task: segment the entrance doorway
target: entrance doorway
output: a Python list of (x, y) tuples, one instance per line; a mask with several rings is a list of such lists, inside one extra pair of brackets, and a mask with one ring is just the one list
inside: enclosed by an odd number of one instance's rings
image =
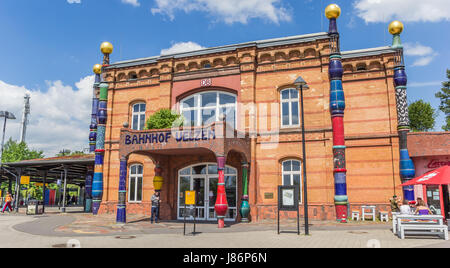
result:
[[(177, 216), (179, 220), (184, 219), (185, 208), (185, 191), (196, 191), (197, 195), (197, 200), (196, 219), (200, 220), (215, 221), (217, 220), (214, 208), (216, 200), (217, 194), (218, 173), (217, 164), (211, 163), (203, 163), (190, 166), (179, 171), (178, 182), (178, 203)], [(225, 175), (225, 187), (229, 208), (227, 212), (225, 220), (228, 221), (234, 221), (237, 216), (237, 169), (227, 166), (224, 171)]]

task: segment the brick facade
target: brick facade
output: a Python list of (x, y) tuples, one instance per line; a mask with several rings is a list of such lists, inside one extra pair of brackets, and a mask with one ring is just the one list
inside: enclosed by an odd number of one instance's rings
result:
[[(284, 159), (301, 159), (302, 153), (300, 128), (280, 128), (280, 90), (291, 87), (297, 76), (302, 76), (311, 88), (305, 92), (305, 115), (308, 185), (308, 197), (311, 218), (323, 220), (335, 219), (332, 142), (332, 130), (329, 107), (329, 91), (328, 66), (330, 49), (328, 37), (324, 36), (312, 40), (299, 37), (297, 42), (268, 41), (272, 45), (260, 46), (251, 43), (233, 48), (225, 47), (221, 50), (145, 59), (110, 65), (104, 77), (110, 84), (108, 100), (108, 118), (105, 147), (104, 182), (104, 194), (100, 213), (114, 213), (118, 198), (120, 134), (124, 122), (131, 122), (131, 109), (133, 104), (144, 101), (147, 105), (146, 118), (162, 108), (178, 109), (179, 100), (197, 92), (213, 90), (235, 93), (240, 104), (258, 106), (256, 114), (238, 107), (238, 130), (258, 134), (252, 137), (249, 178), (249, 200), (251, 207), (251, 219), (255, 221), (276, 217), (277, 186), (282, 184), (281, 164)], [(343, 80), (347, 107), (344, 120), (347, 149), (347, 172), (348, 195), (351, 210), (362, 205), (376, 205), (383, 210), (388, 209), (388, 200), (396, 193), (401, 193), (400, 186), (396, 103), (393, 82), (394, 52), (387, 47), (377, 50), (366, 50), (371, 53), (343, 52), (344, 75)], [(164, 182), (162, 193), (161, 215), (163, 219), (176, 220), (177, 208), (178, 170), (195, 163), (216, 162), (213, 152), (202, 154), (191, 154), (187, 151), (180, 155), (167, 157), (166, 162), (162, 163)], [(153, 193), (154, 162), (150, 152), (130, 155), (128, 164), (139, 163), (144, 166), (143, 193), (143, 203), (127, 204), (127, 212), (148, 215), (150, 211), (150, 199)], [(239, 155), (233, 154), (227, 157), (227, 164), (238, 169), (238, 200), (242, 194), (241, 160)], [(204, 79), (208, 79), (207, 87), (201, 85)], [(138, 79), (128, 79), (136, 74)]]

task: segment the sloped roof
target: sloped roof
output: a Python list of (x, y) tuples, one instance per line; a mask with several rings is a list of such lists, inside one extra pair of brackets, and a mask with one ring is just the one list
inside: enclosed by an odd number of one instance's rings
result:
[(411, 157), (435, 156), (439, 156), (450, 155), (450, 132), (421, 132), (417, 133), (408, 133), (408, 149)]

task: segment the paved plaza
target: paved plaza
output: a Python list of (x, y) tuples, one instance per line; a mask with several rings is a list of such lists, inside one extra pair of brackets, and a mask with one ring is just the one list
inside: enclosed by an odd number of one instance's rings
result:
[[(86, 248), (112, 248), (121, 247), (135, 248), (139, 247), (152, 248), (216, 248), (220, 247), (231, 248), (356, 248), (378, 247), (387, 248), (438, 247), (450, 247), (450, 242), (431, 237), (421, 238), (410, 237), (402, 240), (393, 235), (390, 223), (356, 222), (345, 224), (339, 224), (332, 222), (311, 222), (311, 236), (304, 236), (304, 227), (301, 225), (301, 236), (296, 235), (296, 223), (291, 221), (284, 221), (281, 228), (282, 232), (279, 236), (275, 220), (258, 223), (228, 225), (226, 229), (218, 229), (215, 223), (198, 223), (196, 227), (197, 235), (183, 236), (183, 223), (177, 222), (162, 222), (158, 224), (150, 224), (149, 219), (130, 215), (126, 225), (115, 225), (114, 215), (106, 215), (94, 216), (90, 214), (78, 213), (68, 210), (68, 213), (62, 214), (51, 212), (45, 215), (33, 216), (27, 216), (22, 214), (8, 213), (0, 215), (0, 227), (3, 231), (0, 235), (0, 247), (24, 247), (41, 248), (64, 247), (67, 243)], [(193, 231), (193, 224), (189, 223), (187, 227), (188, 232)]]

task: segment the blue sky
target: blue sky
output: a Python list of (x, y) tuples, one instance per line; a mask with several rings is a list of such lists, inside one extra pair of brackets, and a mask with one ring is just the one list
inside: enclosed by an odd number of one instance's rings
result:
[[(444, 81), (446, 68), (450, 68), (450, 52), (448, 48), (450, 41), (450, 9), (449, 0), (340, 0), (332, 2), (321, 0), (98, 0), (0, 0), (0, 32), (2, 36), (0, 46), (0, 105), (14, 111), (19, 119), (11, 123), (10, 136), (18, 140), (18, 124), (21, 118), (22, 96), (25, 91), (32, 92), (32, 117), (31, 128), (44, 124), (47, 119), (52, 120), (61, 137), (60, 144), (51, 147), (45, 139), (31, 137), (45, 134), (44, 130), (34, 132), (30, 130), (30, 143), (38, 148), (43, 148), (50, 154), (62, 146), (79, 150), (87, 136), (85, 130), (79, 135), (77, 143), (64, 141), (65, 121), (81, 127), (87, 119), (86, 128), (89, 124), (89, 115), (84, 119), (85, 112), (80, 111), (81, 106), (89, 108), (90, 102), (84, 103), (84, 99), (90, 99), (91, 66), (101, 61), (99, 46), (101, 42), (107, 40), (114, 44), (115, 50), (111, 58), (115, 61), (158, 55), (165, 49), (190, 47), (210, 47), (256, 40), (327, 31), (328, 23), (322, 12), (329, 3), (338, 3), (343, 11), (338, 22), (343, 50), (349, 50), (391, 45), (391, 37), (387, 31), (388, 23), (394, 19), (401, 19), (406, 27), (401, 39), (406, 45), (406, 60), (409, 79), (408, 97), (410, 101), (424, 99), (437, 108), (440, 101), (433, 96), (440, 88), (440, 82)], [(39, 97), (59, 102), (59, 106), (49, 111), (39, 110)], [(69, 110), (61, 99), (68, 96), (80, 97), (79, 106)], [(435, 130), (440, 130), (445, 118), (440, 112)], [(70, 112), (81, 113), (76, 119)]]

